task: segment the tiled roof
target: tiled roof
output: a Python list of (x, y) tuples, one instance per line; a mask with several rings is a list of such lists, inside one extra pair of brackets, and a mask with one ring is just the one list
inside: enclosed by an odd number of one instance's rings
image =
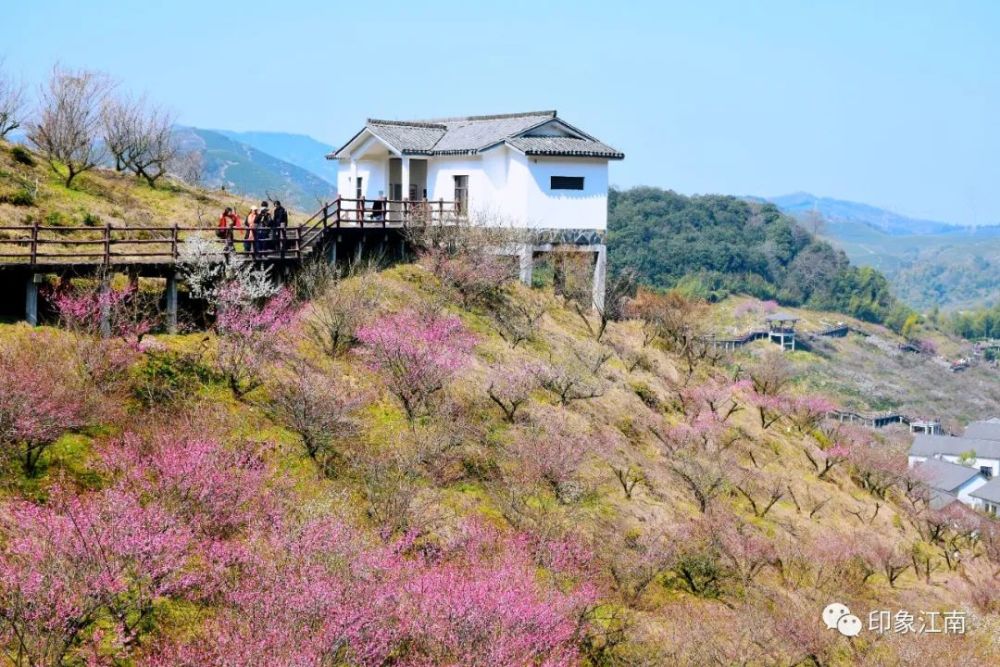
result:
[(940, 491), (953, 492), (970, 480), (982, 474), (979, 470), (956, 464), (936, 459), (929, 459), (915, 465), (914, 472), (931, 487)]
[[(556, 110), (484, 116), (453, 117), (416, 121), (401, 121), (368, 119), (365, 128), (401, 153), (417, 155), (438, 155), (475, 154), (505, 142), (529, 155), (550, 155), (620, 159), (625, 156), (613, 148), (581, 132), (581, 137), (544, 137), (520, 136), (533, 129), (557, 118)], [(359, 135), (355, 135), (348, 143), (327, 157), (332, 158), (342, 157), (346, 149)]]
[(995, 419), (973, 422), (966, 427), (964, 434), (965, 437), (1000, 441), (1000, 421)]
[(369, 119), (366, 128), (387, 143), (404, 152), (430, 151), (446, 132), (444, 126), (421, 123), (402, 123)]
[(507, 140), (508, 144), (528, 155), (559, 155), (616, 159), (622, 159), (624, 154), (601, 142), (594, 140), (565, 137), (514, 137)]
[(936, 489), (931, 489), (929, 494), (928, 503), (931, 510), (940, 510), (958, 501), (957, 495)]
[(498, 117), (443, 119), (448, 128), (446, 133), (434, 148), (434, 152), (439, 154), (452, 152), (471, 153), (493, 146), (509, 138), (556, 117), (555, 111), (550, 111)]
[(986, 484), (972, 492), (968, 495), (984, 500), (995, 503), (1000, 503), (1000, 477), (993, 479)]
[(960, 455), (965, 452), (974, 451), (980, 457), (1000, 459), (1000, 441), (994, 440), (960, 437), (955, 437), (939, 435), (916, 434), (909, 453), (913, 456), (932, 456), (936, 454)]

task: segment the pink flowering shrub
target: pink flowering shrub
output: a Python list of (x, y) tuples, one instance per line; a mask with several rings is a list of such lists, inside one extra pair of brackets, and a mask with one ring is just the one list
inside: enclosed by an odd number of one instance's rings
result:
[(51, 300), (59, 315), (60, 320), (67, 328), (93, 336), (118, 337), (137, 348), (144, 336), (153, 329), (156, 319), (134, 285), (121, 289), (112, 287), (87, 289), (73, 288), (53, 290)]
[(0, 443), (5, 453), (14, 453), (19, 459), (26, 475), (34, 475), (43, 452), (65, 432), (81, 427), (86, 421), (89, 407), (82, 380), (75, 371), (70, 352), (64, 342), (49, 333), (33, 332), (0, 343)]
[(381, 374), (389, 390), (399, 401), (410, 421), (432, 414), (435, 408), (434, 400), (456, 373), (467, 365), (475, 340), (457, 317), (418, 313), (412, 310), (408, 310), (382, 317), (370, 324), (359, 328), (356, 335), (362, 344), (361, 352), (371, 367)]
[(225, 379), (235, 398), (241, 398), (262, 384), (264, 367), (274, 362), (281, 352), (282, 333), (294, 317), (295, 311), (292, 292), (286, 288), (280, 291), (261, 305), (246, 302), (238, 285), (233, 285), (230, 290), (224, 287), (220, 289), (221, 298), (217, 306), (216, 330), (219, 337), (218, 350), (216, 362), (218, 370)]
[(681, 405), (690, 417), (699, 417), (705, 414), (709, 414), (724, 422), (737, 412), (743, 409), (743, 394), (751, 389), (751, 384), (749, 380), (741, 380), (732, 382), (722, 378), (713, 377), (700, 384), (682, 387), (678, 392)]
[(323, 469), (327, 467), (333, 454), (332, 447), (335, 440), (354, 433), (358, 428), (351, 414), (367, 400), (366, 395), (347, 385), (337, 381), (333, 375), (308, 366), (304, 363), (293, 366), (291, 375), (279, 379), (272, 388), (269, 404), (272, 413), (288, 427), (300, 435), (306, 454)]
[(487, 385), (487, 394), (492, 402), (499, 407), (505, 420), (511, 424), (515, 421), (519, 408), (528, 401), (531, 393), (541, 387), (543, 376), (545, 369), (541, 365), (526, 362), (503, 366), (498, 366), (491, 369), (486, 381)]
[[(490, 528), (469, 523), (444, 543), (417, 545), (415, 533), (387, 545), (329, 515), (316, 517), (286, 501), (290, 490), (263, 460), (261, 450), (194, 438), (140, 437), (130, 435), (99, 448), (96, 470), (106, 486), (83, 493), (57, 482), (44, 503), (9, 500), (0, 503), (4, 549), (0, 551), (0, 639), (20, 664), (269, 665), (357, 664), (361, 665), (500, 664), (570, 665), (578, 661), (579, 620), (595, 599), (594, 590), (574, 584), (591, 556), (572, 542), (542, 540), (525, 535), (505, 536)], [(155, 622), (165, 601), (184, 601), (206, 610), (182, 632), (160, 630)], [(539, 566), (549, 569), (546, 578), (538, 575)]]
[(830, 411), (837, 407), (825, 397), (811, 395), (799, 397), (791, 397), (787, 399), (785, 409), (789, 418), (800, 433), (805, 433), (818, 427)]
[(189, 643), (176, 643), (162, 647), (150, 665), (311, 665), (328, 663), (421, 665), (442, 664), (483, 665), (569, 665), (577, 663), (577, 619), (595, 597), (586, 587), (567, 593), (537, 580), (531, 542), (523, 538), (504, 539), (494, 532), (469, 525), (458, 539), (424, 555), (406, 554), (414, 542), (411, 536), (391, 546), (368, 545), (362, 536), (335, 521), (322, 518), (279, 532), (255, 534), (244, 575), (223, 593), (221, 611), (208, 621), (202, 635)]
[(62, 664), (75, 655), (98, 619), (107, 619), (119, 650), (127, 653), (137, 644), (159, 597), (184, 595), (194, 582), (184, 568), (193, 540), (192, 532), (155, 501), (144, 506), (139, 497), (120, 488), (75, 497), (70, 490), (56, 488), (45, 505), (16, 501), (4, 503), (0, 517), (6, 541), (0, 560), (0, 640), (22, 657), (18, 664)]

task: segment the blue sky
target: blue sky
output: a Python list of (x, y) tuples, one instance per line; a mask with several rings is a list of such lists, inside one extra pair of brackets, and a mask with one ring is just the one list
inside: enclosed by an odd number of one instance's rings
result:
[(351, 136), (367, 117), (410, 118), (557, 108), (564, 117), (625, 152), (626, 161), (612, 165), (611, 181), (619, 186), (656, 185), (682, 192), (775, 195), (797, 190), (875, 204), (913, 215), (968, 224), (1000, 223), (1000, 2), (647, 2), (612, 1), (396, 2), (173, 0), (161, 9), (133, 2), (48, 0), (7, 6), (0, 50), (9, 68), (33, 82), (42, 80), (54, 63), (102, 70), (175, 109), (181, 123), (214, 128), (300, 132), (337, 145)]

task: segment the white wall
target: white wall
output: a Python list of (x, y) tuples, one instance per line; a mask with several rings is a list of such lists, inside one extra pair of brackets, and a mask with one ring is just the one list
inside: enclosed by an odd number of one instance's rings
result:
[[(512, 164), (518, 164), (526, 199), (525, 204), (525, 214), (529, 226), (559, 229), (575, 229), (606, 230), (607, 223), (608, 160), (531, 157), (513, 154), (511, 172), (515, 171)], [(550, 181), (552, 176), (580, 176), (584, 178), (584, 190), (551, 190)]]
[[(454, 201), (454, 175), (469, 176), (469, 210), (493, 221), (500, 220), (513, 226), (532, 228), (606, 230), (607, 223), (608, 160), (586, 159), (527, 157), (502, 145), (483, 154), (428, 157), (427, 182), (428, 200)], [(358, 160), (356, 174), (364, 179), (364, 196), (370, 199), (378, 196), (379, 190), (389, 194), (386, 177), (388, 160)], [(551, 176), (580, 176), (584, 178), (584, 190), (551, 190), (550, 183)], [(353, 198), (355, 189), (350, 179), (350, 161), (341, 161), (339, 165), (338, 190), (344, 197)]]
[[(388, 196), (388, 187), (386, 178), (388, 166), (388, 158), (373, 160), (364, 159), (356, 161), (357, 167), (356, 175), (362, 178), (363, 191), (361, 195), (367, 199), (378, 198), (380, 190)], [(338, 171), (337, 184), (338, 192), (342, 197), (353, 199), (356, 192), (355, 185), (351, 178), (351, 168), (349, 160), (339, 160), (338, 165)]]
[(979, 505), (980, 501), (970, 496), (970, 493), (985, 485), (988, 481), (981, 475), (968, 481), (957, 489), (956, 495), (960, 501), (967, 505), (974, 506)]

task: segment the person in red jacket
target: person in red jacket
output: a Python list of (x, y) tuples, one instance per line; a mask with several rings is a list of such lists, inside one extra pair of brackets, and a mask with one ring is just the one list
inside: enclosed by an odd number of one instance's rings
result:
[(242, 222), (240, 218), (231, 207), (226, 207), (223, 213), (220, 217), (218, 225), (217, 236), (225, 240), (225, 249), (228, 253), (233, 250), (233, 240), (236, 229), (242, 229)]

